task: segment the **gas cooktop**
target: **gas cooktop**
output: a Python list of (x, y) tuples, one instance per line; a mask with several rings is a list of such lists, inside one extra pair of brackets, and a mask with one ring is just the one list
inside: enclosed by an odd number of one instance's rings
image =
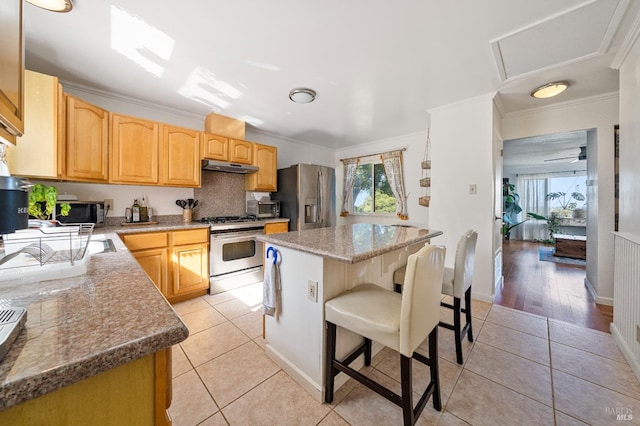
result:
[(247, 215), (243, 216), (228, 216), (206, 217), (201, 218), (199, 222), (208, 223), (212, 233), (249, 230), (263, 230), (265, 223), (263, 220), (259, 220), (255, 215)]

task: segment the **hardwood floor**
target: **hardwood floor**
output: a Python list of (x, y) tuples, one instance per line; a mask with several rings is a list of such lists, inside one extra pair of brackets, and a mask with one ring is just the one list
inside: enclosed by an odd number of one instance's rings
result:
[(497, 288), (494, 303), (500, 305), (540, 315), (597, 330), (609, 332), (609, 325), (613, 320), (613, 307), (596, 304), (584, 283), (586, 274), (584, 266), (577, 266), (539, 260), (538, 249), (540, 243), (513, 240), (503, 241), (503, 269), (504, 283), (502, 288)]

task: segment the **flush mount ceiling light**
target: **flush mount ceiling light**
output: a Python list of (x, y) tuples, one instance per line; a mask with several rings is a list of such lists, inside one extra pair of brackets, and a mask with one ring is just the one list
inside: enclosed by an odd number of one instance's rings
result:
[(313, 89), (305, 88), (294, 88), (289, 93), (289, 97), (293, 102), (298, 103), (309, 103), (314, 101), (316, 97), (316, 93)]
[(65, 13), (71, 11), (73, 5), (71, 0), (28, 0), (26, 1), (38, 7), (51, 11)]
[(565, 91), (570, 85), (569, 81), (556, 81), (541, 86), (535, 89), (531, 92), (531, 96), (537, 98), (549, 98), (557, 95)]

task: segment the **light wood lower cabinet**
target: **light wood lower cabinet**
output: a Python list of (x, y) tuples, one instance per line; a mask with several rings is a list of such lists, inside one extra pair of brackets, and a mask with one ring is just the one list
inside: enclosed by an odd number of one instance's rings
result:
[(206, 294), (209, 287), (209, 256), (208, 251), (209, 231), (208, 227), (196, 229), (167, 232), (154, 232), (131, 234), (126, 234), (122, 236), (124, 242), (150, 278), (171, 304)]
[(272, 234), (277, 233), (288, 232), (289, 223), (285, 221), (281, 222), (270, 222), (265, 224), (265, 234)]
[(0, 425), (23, 425), (50, 424), (75, 426), (96, 425), (170, 425), (168, 410), (172, 398), (171, 385), (171, 347), (158, 352), (101, 373), (74, 384), (65, 387), (0, 412)]

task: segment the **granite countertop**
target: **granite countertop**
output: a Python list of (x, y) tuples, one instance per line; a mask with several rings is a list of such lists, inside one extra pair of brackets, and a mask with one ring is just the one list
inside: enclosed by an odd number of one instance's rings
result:
[(263, 242), (290, 248), (349, 263), (354, 263), (373, 258), (385, 253), (417, 243), (424, 242), (434, 237), (442, 235), (442, 231), (399, 225), (385, 225), (362, 223), (343, 226), (322, 228), (267, 235), (259, 235), (257, 239)]
[[(86, 274), (70, 278), (47, 280), (29, 279), (0, 282), (0, 307), (27, 307), (27, 323), (0, 364), (0, 411), (105, 371), (151, 354), (185, 340), (188, 335), (188, 329), (147, 276), (116, 234), (105, 228), (96, 228), (92, 240), (111, 238), (117, 251), (95, 254), (89, 259)], [(129, 231), (131, 227), (117, 227)], [(192, 226), (207, 226), (202, 224)]]
[[(209, 224), (196, 221), (188, 223), (184, 223), (180, 221), (172, 220), (174, 221), (162, 221), (158, 223), (150, 224), (143, 224), (137, 225), (133, 224), (121, 225), (113, 225), (96, 228), (95, 232), (105, 233), (108, 232), (114, 232), (118, 234), (122, 234), (148, 232), (174, 231), (181, 230), (203, 228), (209, 228)], [(274, 218), (270, 219), (261, 219), (260, 222), (267, 223), (289, 222), (289, 218)]]

